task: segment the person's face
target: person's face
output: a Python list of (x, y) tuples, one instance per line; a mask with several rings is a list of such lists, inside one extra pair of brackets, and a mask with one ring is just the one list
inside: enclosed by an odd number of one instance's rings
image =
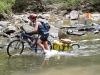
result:
[(36, 19), (31, 19), (30, 17), (30, 19), (33, 23), (35, 20)]
[(28, 19), (32, 22), (35, 22), (36, 18), (33, 19), (31, 18)]

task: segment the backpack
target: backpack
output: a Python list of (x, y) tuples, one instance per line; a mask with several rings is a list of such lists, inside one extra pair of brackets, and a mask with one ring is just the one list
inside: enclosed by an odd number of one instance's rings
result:
[(47, 23), (41, 22), (45, 29), (48, 31), (50, 30), (50, 25)]

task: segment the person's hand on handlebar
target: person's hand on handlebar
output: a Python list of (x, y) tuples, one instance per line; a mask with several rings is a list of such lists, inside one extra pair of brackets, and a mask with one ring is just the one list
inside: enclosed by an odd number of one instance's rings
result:
[(25, 34), (29, 35), (29, 34), (28, 30), (27, 33), (25, 30)]

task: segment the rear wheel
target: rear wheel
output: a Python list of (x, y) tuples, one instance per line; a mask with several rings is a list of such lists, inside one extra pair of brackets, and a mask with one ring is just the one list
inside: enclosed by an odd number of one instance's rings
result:
[(77, 50), (81, 47), (80, 46), (79, 44), (72, 44), (72, 50)]
[(48, 40), (48, 44), (51, 51), (53, 49), (52, 46), (51, 42), (49, 41)]
[(24, 43), (19, 40), (12, 40), (14, 41), (10, 42), (7, 48), (7, 53), (9, 56), (21, 54), (23, 51), (24, 47)]

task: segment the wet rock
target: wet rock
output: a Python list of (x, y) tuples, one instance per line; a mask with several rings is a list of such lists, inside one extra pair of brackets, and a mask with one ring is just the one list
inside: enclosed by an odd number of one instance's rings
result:
[(54, 24), (62, 24), (63, 22), (64, 21), (58, 18), (54, 21)]
[(9, 22), (4, 21), (0, 21), (0, 26), (5, 27), (7, 27), (8, 23)]
[(29, 23), (30, 21), (27, 17), (29, 16), (23, 16), (22, 19), (25, 23)]
[(25, 25), (22, 26), (25, 31), (28, 32), (32, 31), (34, 28), (33, 26), (23, 24)]
[(44, 19), (49, 19), (50, 15), (51, 14), (38, 14), (38, 17)]
[(91, 19), (95, 21), (98, 21), (100, 18), (100, 14), (92, 14), (92, 18)]
[(75, 10), (72, 10), (69, 15), (69, 16), (71, 20), (75, 20), (79, 18), (79, 12)]
[(9, 26), (5, 28), (4, 32), (8, 34), (12, 33), (16, 30), (15, 26)]

